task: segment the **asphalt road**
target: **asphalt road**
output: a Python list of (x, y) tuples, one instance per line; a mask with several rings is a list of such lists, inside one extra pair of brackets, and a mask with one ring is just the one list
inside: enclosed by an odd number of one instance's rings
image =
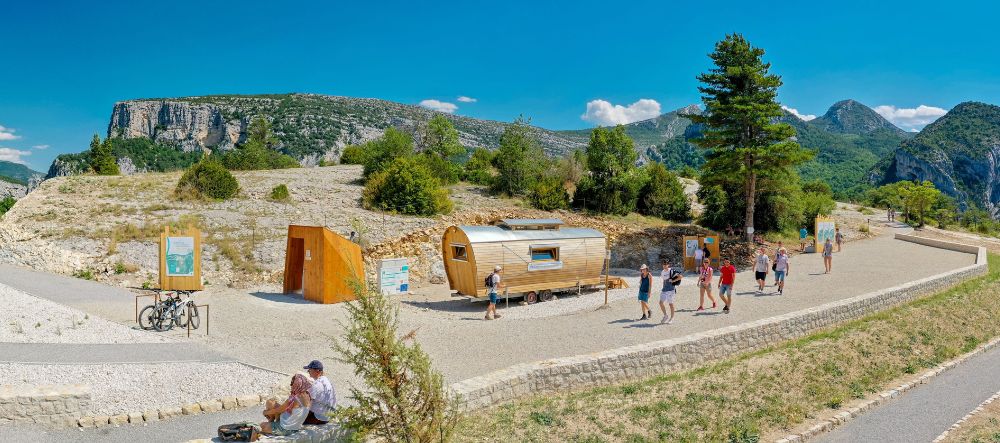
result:
[(901, 396), (851, 421), (828, 434), (818, 437), (816, 441), (826, 443), (857, 443), (861, 442), (900, 443), (930, 442), (1000, 389), (1000, 348), (994, 348), (988, 352), (978, 355), (932, 379), (929, 383), (915, 387)]

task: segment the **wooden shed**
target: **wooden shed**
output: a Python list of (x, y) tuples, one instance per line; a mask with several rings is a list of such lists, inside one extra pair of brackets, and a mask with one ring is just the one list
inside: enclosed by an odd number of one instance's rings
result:
[(451, 289), (463, 295), (478, 297), (487, 296), (484, 280), (498, 264), (504, 268), (502, 279), (510, 295), (523, 295), (532, 302), (536, 295), (545, 296), (555, 290), (602, 284), (607, 248), (606, 236), (597, 230), (586, 228), (563, 227), (563, 221), (555, 219), (506, 219), (494, 226), (453, 226), (448, 228), (442, 237), (442, 253), (446, 272)]
[(364, 267), (360, 246), (323, 227), (289, 225), (288, 230), (283, 291), (287, 294), (302, 290), (304, 299), (326, 304), (355, 300), (352, 281), (356, 281), (364, 284)]

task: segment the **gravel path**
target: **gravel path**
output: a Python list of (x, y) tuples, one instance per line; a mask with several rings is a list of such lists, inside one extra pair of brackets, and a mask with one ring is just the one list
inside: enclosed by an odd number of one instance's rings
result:
[(917, 386), (896, 399), (855, 419), (827, 434), (818, 437), (815, 441), (827, 443), (873, 441), (891, 443), (930, 442), (956, 422), (1000, 389), (1000, 379), (997, 375), (997, 370), (1000, 366), (1000, 348), (995, 348), (987, 352), (977, 355), (936, 377), (928, 383)]
[(236, 361), (234, 359), (195, 343), (169, 342), (171, 343), (141, 343), (95, 344), (35, 343), (0, 343), (0, 362), (23, 363), (50, 363), (54, 364), (81, 363), (85, 364), (96, 363), (136, 363), (201, 361), (206, 362)]
[(92, 387), (92, 413), (96, 415), (111, 415), (155, 409), (162, 407), (176, 407), (195, 402), (233, 396), (268, 393), (272, 387), (286, 380), (287, 376), (237, 363), (196, 363), (119, 364), (67, 365), (41, 365), (10, 363), (0, 364), (0, 379), (6, 384), (29, 384), (40, 385), (63, 384), (84, 384)]
[(0, 343), (160, 343), (168, 341), (167, 338), (143, 331), (131, 329), (123, 325), (105, 320), (81, 311), (30, 295), (6, 285), (0, 284), (0, 306), (4, 306), (0, 314), (2, 325), (0, 332)]

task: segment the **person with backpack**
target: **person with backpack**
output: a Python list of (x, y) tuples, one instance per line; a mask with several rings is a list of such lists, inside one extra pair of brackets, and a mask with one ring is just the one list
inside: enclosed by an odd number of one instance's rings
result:
[[(772, 263), (776, 262), (779, 252), (783, 247), (783, 242), (779, 240), (776, 247), (774, 257)], [(779, 283), (778, 279), (777, 274), (775, 274), (773, 285), (777, 287)], [(773, 264), (772, 266), (772, 271), (773, 269)]]
[(699, 279), (698, 283), (700, 296), (700, 302), (697, 311), (704, 311), (704, 300), (706, 293), (712, 304), (711, 308), (715, 308), (717, 304), (712, 294), (711, 282), (714, 271), (710, 264), (710, 260), (706, 258), (702, 261), (702, 265), (699, 269)]
[(642, 317), (638, 320), (646, 320), (652, 317), (651, 312), (648, 305), (649, 297), (652, 285), (652, 276), (646, 264), (642, 264), (640, 268), (640, 281), (638, 298), (642, 312)]
[(832, 269), (832, 262), (833, 246), (831, 238), (827, 237), (823, 245), (822, 254), (825, 267), (825, 274), (831, 273)]
[(722, 266), (720, 268), (720, 279), (718, 284), (719, 294), (720, 297), (725, 304), (723, 311), (724, 313), (728, 314), (732, 305), (733, 288), (735, 283), (736, 271), (737, 273), (735, 266), (733, 266), (728, 258), (724, 258)]
[[(671, 324), (675, 313), (674, 299), (676, 294), (676, 286), (680, 285), (682, 277), (681, 273), (671, 268), (669, 261), (664, 261), (662, 265), (663, 269), (661, 272), (662, 286), (659, 303), (659, 305), (663, 314), (663, 318), (660, 323), (663, 324)], [(669, 305), (669, 318), (667, 315), (667, 305)]]
[(779, 295), (783, 294), (783, 290), (785, 285), (785, 280), (790, 271), (789, 257), (786, 248), (780, 248), (775, 258), (773, 266), (776, 280), (779, 282), (778, 287), (778, 293)]
[(502, 283), (501, 275), (502, 271), (502, 266), (496, 265), (493, 272), (486, 277), (485, 282), (489, 298), (489, 302), (486, 313), (485, 320), (492, 320), (502, 318), (502, 316), (496, 312), (496, 306), (498, 299), (498, 292), (501, 287)]
[(757, 294), (763, 293), (768, 272), (770, 271), (771, 261), (764, 247), (760, 247), (759, 252), (755, 260), (754, 268), (755, 274), (755, 279), (758, 284)]

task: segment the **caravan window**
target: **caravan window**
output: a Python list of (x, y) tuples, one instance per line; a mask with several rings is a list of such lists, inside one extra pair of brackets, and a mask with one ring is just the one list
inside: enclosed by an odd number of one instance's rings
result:
[(468, 259), (467, 254), (467, 250), (465, 245), (453, 244), (452, 247), (452, 258), (455, 260), (467, 261)]
[(533, 246), (531, 249), (531, 261), (559, 261), (559, 248), (552, 246)]

